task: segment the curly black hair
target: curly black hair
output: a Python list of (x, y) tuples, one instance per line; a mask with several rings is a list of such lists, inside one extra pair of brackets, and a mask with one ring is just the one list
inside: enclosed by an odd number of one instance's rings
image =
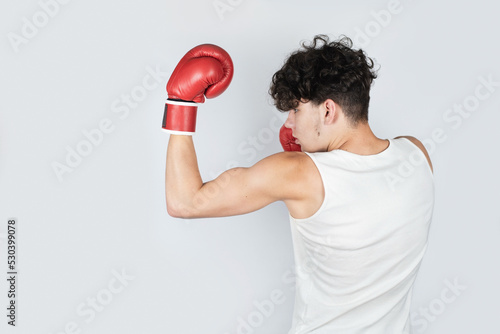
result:
[(352, 48), (353, 43), (350, 38), (343, 36), (338, 40), (330, 42), (329, 37), (325, 35), (316, 35), (310, 46), (303, 42), (300, 49), (291, 54), (281, 69), (274, 74), (269, 92), (278, 110), (283, 111), (288, 111), (297, 107), (300, 101), (304, 103), (310, 101), (317, 106), (327, 99), (331, 99), (340, 105), (347, 118), (355, 125), (359, 122), (368, 122), (368, 109), (370, 97), (369, 93), (372, 82), (377, 76), (372, 59), (366, 56), (363, 50), (356, 50)]

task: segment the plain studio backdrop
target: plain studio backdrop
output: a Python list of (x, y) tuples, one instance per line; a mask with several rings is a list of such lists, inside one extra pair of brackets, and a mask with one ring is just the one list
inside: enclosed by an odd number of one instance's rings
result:
[[(471, 2), (387, 0), (357, 2), (260, 0), (130, 1), (4, 0), (0, 12), (1, 85), (0, 116), (0, 237), (2, 278), (7, 276), (7, 219), (17, 218), (17, 245), (16, 328), (8, 325), (8, 281), (0, 280), (1, 333), (86, 333), (283, 334), (289, 330), (293, 306), (293, 260), (288, 213), (281, 202), (250, 214), (226, 218), (186, 220), (169, 217), (165, 207), (164, 172), (168, 135), (161, 131), (166, 82), (180, 58), (191, 48), (202, 43), (218, 44), (232, 56), (235, 68), (234, 80), (224, 94), (199, 106), (195, 143), (201, 174), (206, 182), (231, 166), (251, 166), (265, 156), (281, 151), (277, 132), (286, 115), (275, 110), (267, 93), (271, 77), (290, 53), (317, 34), (348, 36), (381, 66), (371, 94), (370, 121), (375, 134), (383, 139), (410, 134), (422, 140), (431, 154), (435, 171), (436, 203), (427, 252), (413, 291), (412, 316), (414, 333), (498, 333), (500, 228), (499, 197), (500, 84), (498, 4), (485, 0)], [(400, 173), (411, 173), (411, 163)]]

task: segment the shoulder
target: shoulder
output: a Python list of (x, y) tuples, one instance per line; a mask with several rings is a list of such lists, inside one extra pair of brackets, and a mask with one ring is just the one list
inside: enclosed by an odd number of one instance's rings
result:
[(280, 187), (284, 193), (284, 198), (295, 199), (299, 199), (308, 196), (322, 186), (321, 177), (314, 161), (305, 152), (280, 152), (267, 157), (261, 160), (251, 167), (253, 177), (259, 178), (261, 182), (265, 182), (267, 187)]
[(427, 159), (430, 167), (433, 172), (433, 168), (431, 160), (429, 155), (425, 147), (420, 140), (412, 136), (399, 136), (394, 138), (394, 139), (405, 138), (409, 140), (423, 152)]
[(269, 156), (256, 163), (252, 168), (260, 172), (270, 172), (281, 178), (297, 180), (307, 180), (309, 175), (317, 170), (314, 162), (305, 152), (281, 152)]
[(275, 167), (277, 166), (282, 167), (288, 169), (303, 168), (307, 168), (306, 166), (309, 162), (312, 163), (312, 159), (304, 152), (299, 152), (293, 151), (295, 152), (284, 152), (276, 153), (265, 158), (259, 161), (256, 165), (260, 164), (271, 167)]
[(304, 218), (312, 216), (318, 210), (322, 203), (324, 198), (324, 188), (322, 179), (314, 161), (309, 155), (303, 152), (282, 152), (270, 156), (260, 161), (258, 164), (263, 163), (264, 173), (272, 169), (273, 178), (268, 178), (268, 187), (271, 187), (280, 194), (278, 197), (283, 200), (293, 218)]

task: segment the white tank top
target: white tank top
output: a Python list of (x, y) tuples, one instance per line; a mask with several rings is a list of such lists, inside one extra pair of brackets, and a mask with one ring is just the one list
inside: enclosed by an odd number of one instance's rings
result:
[(401, 333), (410, 333), (410, 307), (413, 284), (426, 249), (429, 228), (433, 212), (434, 196), (434, 186), (432, 172), (424, 154), (419, 148), (406, 138), (391, 139), (387, 149), (377, 154), (365, 156), (339, 150), (327, 152), (307, 153), (315, 163), (323, 180), (325, 197), (320, 209), (309, 218), (297, 219), (290, 217), (295, 259), (296, 286), (293, 319), (289, 334), (378, 333), (384, 334)]

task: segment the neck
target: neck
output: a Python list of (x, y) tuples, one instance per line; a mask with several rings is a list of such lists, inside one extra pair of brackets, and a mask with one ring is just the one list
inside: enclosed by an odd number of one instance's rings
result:
[(386, 149), (388, 146), (388, 141), (375, 136), (367, 122), (365, 123), (360, 123), (355, 127), (347, 127), (343, 134), (334, 139), (329, 143), (327, 151), (331, 151), (337, 149), (346, 151), (360, 155), (371, 155), (379, 153)]

